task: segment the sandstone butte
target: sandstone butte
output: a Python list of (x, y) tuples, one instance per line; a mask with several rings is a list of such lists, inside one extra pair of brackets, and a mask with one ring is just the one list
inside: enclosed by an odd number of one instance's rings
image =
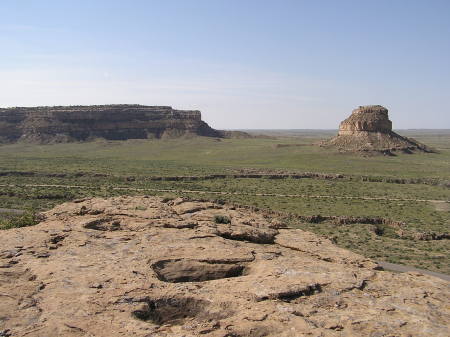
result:
[(335, 246), (329, 241), (306, 231), (286, 228), (281, 221), (267, 213), (226, 205), (181, 199), (169, 200), (154, 197), (118, 197), (109, 199), (86, 199), (60, 205), (42, 215), (43, 221), (35, 226), (1, 232), (0, 271), (0, 336), (69, 336), (90, 336), (103, 337), (126, 336), (183, 337), (200, 336), (230, 337), (295, 336), (407, 336), (446, 337), (450, 335), (450, 283), (444, 280), (416, 273), (394, 273), (382, 270), (374, 261)]
[(401, 136), (392, 131), (392, 123), (389, 119), (388, 110), (384, 107), (380, 105), (371, 105), (367, 106), (359, 106), (357, 109), (353, 110), (351, 116), (340, 123), (339, 131), (337, 137), (331, 139), (321, 143), (321, 146), (337, 148), (341, 152), (357, 152), (376, 153), (393, 154), (398, 151), (406, 153), (411, 153), (415, 151), (426, 152), (432, 152), (432, 150), (425, 145), (420, 143), (413, 139)]
[(192, 110), (175, 110), (168, 106), (120, 105), (65, 106), (45, 107), (24, 107), (0, 108), (0, 142), (14, 142), (19, 141), (35, 143), (51, 143), (60, 142), (83, 141), (99, 138), (110, 140), (142, 139), (153, 138), (170, 138), (194, 135), (212, 137), (229, 137), (233, 136), (244, 137), (249, 135), (244, 133), (230, 132), (215, 130), (202, 120), (200, 111)]

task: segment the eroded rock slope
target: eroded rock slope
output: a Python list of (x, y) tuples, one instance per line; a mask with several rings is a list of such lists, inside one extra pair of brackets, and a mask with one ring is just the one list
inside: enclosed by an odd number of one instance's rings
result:
[(320, 144), (324, 146), (334, 147), (343, 152), (356, 152), (375, 153), (380, 152), (386, 154), (392, 154), (398, 151), (409, 153), (416, 151), (427, 152), (433, 151), (425, 145), (420, 143), (413, 139), (401, 136), (392, 130), (392, 122), (389, 120), (388, 111), (385, 107), (378, 105), (370, 105), (368, 106), (360, 106), (352, 111), (352, 114), (346, 119), (340, 123), (338, 136)]
[(448, 304), (449, 283), (433, 277), (409, 273), (399, 274), (383, 271), (373, 261), (335, 246), (331, 242), (304, 231), (284, 228), (283, 224), (266, 214), (219, 204), (178, 199), (169, 201), (154, 197), (119, 197), (108, 199), (93, 199), (63, 204), (44, 214), (45, 220), (37, 226), (1, 232), (0, 275), (0, 336), (7, 336), (215, 336), (219, 337), (306, 336), (448, 336), (450, 316)]

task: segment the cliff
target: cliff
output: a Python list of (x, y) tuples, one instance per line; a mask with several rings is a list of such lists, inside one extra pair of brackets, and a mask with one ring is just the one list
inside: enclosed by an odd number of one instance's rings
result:
[(388, 117), (388, 110), (382, 106), (378, 105), (373, 105), (369, 106), (361, 106), (353, 110), (351, 116), (341, 122), (338, 135), (354, 135), (360, 132), (373, 132), (388, 133), (392, 131), (392, 123)]
[(22, 141), (36, 143), (43, 143), (81, 141), (91, 140), (97, 138), (103, 138), (109, 140), (143, 139), (150, 138), (169, 138), (187, 135), (195, 135), (213, 137), (222, 137), (226, 135), (221, 131), (215, 130), (202, 120), (200, 111), (190, 110), (176, 110), (168, 106), (118, 105), (95, 105), (93, 106), (66, 106), (44, 107), (17, 107), (0, 109), (0, 142), (11, 142)]
[(334, 147), (343, 152), (353, 152), (376, 153), (392, 154), (397, 151), (408, 153), (416, 151), (427, 152), (433, 151), (425, 145), (418, 142), (416, 140), (404, 137), (392, 131), (392, 123), (388, 115), (388, 109), (380, 105), (370, 105), (368, 106), (360, 106), (352, 111), (352, 114), (346, 119), (340, 123), (338, 136), (321, 143), (320, 146), (330, 147)]

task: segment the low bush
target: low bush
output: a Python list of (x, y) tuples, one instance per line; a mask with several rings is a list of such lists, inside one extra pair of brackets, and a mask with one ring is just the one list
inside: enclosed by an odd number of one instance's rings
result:
[(231, 219), (229, 217), (221, 215), (215, 215), (214, 218), (215, 223), (220, 224), (229, 224), (231, 223)]
[(39, 221), (37, 216), (35, 212), (31, 211), (28, 211), (24, 213), (24, 214), (5, 219), (0, 219), (0, 230), (5, 230), (14, 228), (18, 228), (36, 225)]

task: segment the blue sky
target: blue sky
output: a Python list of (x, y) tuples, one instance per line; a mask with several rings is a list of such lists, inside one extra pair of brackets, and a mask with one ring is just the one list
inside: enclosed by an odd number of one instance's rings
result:
[(132, 103), (155, 105), (170, 105), (180, 109), (200, 109), (206, 122), (217, 128), (335, 128), (357, 105), (380, 104), (388, 108), (395, 128), (450, 128), (450, 0), (359, 0), (311, 1), (291, 0), (131, 0), (127, 1), (109, 0), (1, 0), (0, 5), (0, 106)]

